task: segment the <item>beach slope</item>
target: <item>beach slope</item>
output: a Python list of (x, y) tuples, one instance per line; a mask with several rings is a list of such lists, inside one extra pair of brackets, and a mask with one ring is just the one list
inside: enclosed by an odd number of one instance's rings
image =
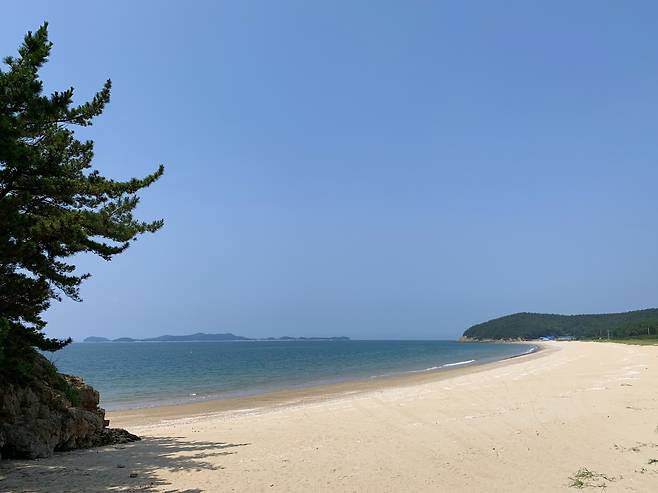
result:
[(252, 491), (353, 491), (538, 492), (573, 491), (576, 486), (608, 491), (658, 492), (658, 347), (600, 343), (568, 342), (546, 344), (546, 351), (462, 372), (420, 378), (416, 381), (350, 391), (291, 404), (280, 404), (248, 410), (212, 412), (208, 406), (201, 415), (187, 416), (164, 415), (154, 410), (112, 415), (113, 423), (145, 436), (141, 443), (75, 452), (33, 462), (7, 462), (0, 465), (0, 491), (158, 491), (181, 492)]

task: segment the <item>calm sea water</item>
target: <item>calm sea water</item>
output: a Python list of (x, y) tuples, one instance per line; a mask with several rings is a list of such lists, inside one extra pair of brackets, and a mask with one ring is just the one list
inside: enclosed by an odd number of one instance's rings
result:
[(359, 379), (483, 363), (502, 359), (530, 351), (533, 345), (483, 344), (466, 344), (450, 341), (243, 341), (233, 342), (120, 343), (76, 343), (48, 356), (62, 372), (81, 376), (101, 393), (101, 405), (108, 409), (122, 409), (199, 400), (251, 395), (279, 389), (286, 389)]

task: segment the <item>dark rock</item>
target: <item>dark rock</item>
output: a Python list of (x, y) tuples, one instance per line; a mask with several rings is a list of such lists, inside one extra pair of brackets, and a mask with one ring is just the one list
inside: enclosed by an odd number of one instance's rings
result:
[(76, 406), (88, 411), (97, 411), (100, 398), (99, 393), (89, 385), (85, 384), (81, 378), (69, 375), (62, 375), (67, 384), (74, 389), (78, 400)]
[(35, 359), (33, 367), (34, 379), (30, 384), (18, 384), (0, 383), (0, 458), (26, 458), (31, 459), (50, 456), (55, 452), (118, 443), (127, 443), (140, 439), (124, 430), (107, 428), (104, 409), (99, 407), (99, 395), (97, 391), (77, 377), (59, 374), (45, 358), (39, 355)]
[(124, 444), (142, 440), (139, 436), (132, 434), (127, 431), (123, 429), (115, 428), (104, 428), (98, 437), (98, 441), (97, 445), (101, 445)]

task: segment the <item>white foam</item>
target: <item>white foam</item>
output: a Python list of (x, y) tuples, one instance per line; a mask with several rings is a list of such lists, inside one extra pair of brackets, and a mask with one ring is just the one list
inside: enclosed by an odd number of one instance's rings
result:
[(398, 375), (420, 373), (429, 372), (455, 366), (470, 364), (477, 360), (468, 360), (454, 363), (450, 363), (439, 366), (434, 366), (422, 369), (416, 370), (411, 370), (405, 371), (398, 373), (391, 373), (375, 375), (369, 377), (371, 379)]
[(417, 370), (412, 370), (404, 371), (400, 373), (392, 373), (376, 376), (370, 378), (376, 378), (382, 376), (392, 376), (400, 374), (419, 373), (427, 372), (435, 370), (442, 368), (440, 367), (434, 366), (423, 369)]
[(474, 360), (465, 360), (467, 361), (462, 361), (458, 362), (445, 364), (441, 366), (441, 368), (448, 367), (458, 366), (463, 365), (470, 364), (476, 361)]

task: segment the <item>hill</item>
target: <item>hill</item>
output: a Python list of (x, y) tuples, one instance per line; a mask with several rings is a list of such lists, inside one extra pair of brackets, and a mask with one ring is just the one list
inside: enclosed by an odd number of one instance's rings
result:
[(286, 336), (277, 338), (271, 337), (264, 339), (254, 339), (235, 335), (231, 333), (209, 334), (199, 332), (194, 334), (186, 335), (165, 335), (156, 337), (140, 339), (136, 339), (128, 337), (123, 337), (112, 340), (105, 337), (101, 337), (93, 336), (85, 338), (84, 342), (92, 343), (105, 342), (193, 342), (216, 341), (233, 341), (282, 340), (288, 341), (303, 340), (309, 341), (326, 340), (349, 340), (349, 337), (297, 337), (292, 337)]
[(83, 342), (110, 342), (110, 339), (104, 337), (100, 337), (93, 336), (85, 338)]
[(247, 337), (237, 336), (231, 333), (217, 334), (207, 334), (199, 332), (195, 334), (178, 336), (167, 335), (151, 338), (139, 339), (142, 341), (155, 341), (170, 342), (193, 341), (218, 341), (241, 340), (249, 340)]
[(589, 338), (606, 337), (609, 329), (612, 337), (631, 337), (639, 335), (646, 335), (648, 327), (651, 334), (655, 334), (658, 327), (658, 309), (648, 309), (619, 313), (599, 314), (567, 315), (532, 313), (523, 312), (505, 316), (472, 326), (463, 333), (465, 338), (477, 340), (490, 339), (498, 340), (503, 339), (536, 339), (543, 336), (572, 336), (578, 338)]

